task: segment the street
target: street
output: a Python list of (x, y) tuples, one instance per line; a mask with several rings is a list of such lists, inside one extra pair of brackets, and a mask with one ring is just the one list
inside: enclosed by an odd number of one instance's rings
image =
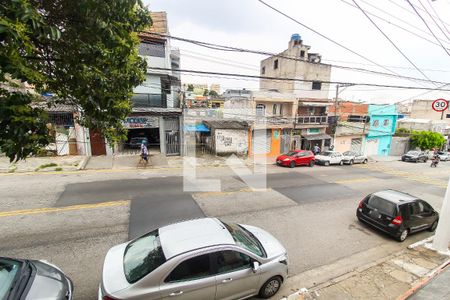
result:
[[(407, 192), (426, 200), (439, 211), (450, 172), (450, 162), (441, 162), (437, 168), (430, 168), (429, 164), (396, 161), (347, 166), (285, 168), (272, 165), (267, 166), (268, 189), (263, 191), (252, 191), (227, 167), (202, 167), (197, 170), (197, 176), (205, 178), (221, 178), (222, 192), (183, 192), (182, 168), (137, 170), (107, 170), (70, 172), (58, 174), (1, 174), (0, 181), (0, 251), (4, 256), (43, 259), (59, 266), (75, 283), (75, 299), (96, 299), (104, 256), (110, 247), (141, 235), (155, 228), (176, 221), (207, 216), (217, 217), (229, 221), (258, 226), (270, 232), (282, 242), (288, 251), (290, 263), (289, 273), (292, 278), (309, 270), (328, 265), (356, 254), (367, 252), (387, 255), (430, 235), (427, 231), (412, 235), (405, 243), (399, 243), (391, 238), (356, 221), (355, 210), (360, 200), (369, 193), (389, 188)], [(355, 260), (354, 264), (362, 263)]]

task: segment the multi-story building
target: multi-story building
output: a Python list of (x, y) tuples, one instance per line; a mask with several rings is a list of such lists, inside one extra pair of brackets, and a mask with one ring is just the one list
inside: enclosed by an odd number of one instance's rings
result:
[(438, 120), (442, 120), (450, 124), (450, 108), (443, 112), (438, 112), (432, 109), (432, 103), (435, 100), (414, 100), (411, 105), (410, 110), (411, 111), (410, 116), (413, 119), (419, 119)]
[(368, 115), (370, 119), (370, 125), (366, 134), (366, 140), (365, 151), (367, 155), (374, 155), (385, 156), (390, 155), (392, 141), (392, 137), (395, 133), (398, 114), (395, 105), (380, 105), (370, 104), (368, 108)]
[(265, 77), (286, 78), (293, 78), (307, 81), (278, 80), (260, 79), (260, 89), (264, 91), (275, 90), (284, 93), (291, 93), (303, 98), (328, 99), (329, 84), (322, 83), (322, 81), (330, 81), (331, 73), (331, 66), (326, 64), (321, 64), (321, 55), (317, 53), (309, 53), (311, 47), (304, 44), (299, 34), (293, 34), (288, 44), (288, 48), (279, 54), (270, 57), (261, 61), (260, 66), (260, 75)]
[[(179, 50), (171, 48), (170, 41), (162, 35), (168, 35), (167, 17), (165, 12), (151, 12), (153, 24), (145, 33), (139, 33), (140, 42), (139, 53), (147, 62), (147, 69), (145, 81), (140, 85), (135, 88), (132, 100), (132, 112), (125, 121), (124, 124), (128, 131), (128, 140), (135, 137), (144, 137), (148, 139), (149, 146), (150, 150), (170, 155), (177, 155), (180, 151), (180, 117), (182, 112), (180, 103), (181, 85), (179, 78), (179, 72), (173, 72), (172, 68), (178, 69), (180, 65), (180, 61)], [(127, 144), (123, 144), (121, 149), (127, 148)], [(159, 70), (154, 68), (170, 69), (168, 70)]]

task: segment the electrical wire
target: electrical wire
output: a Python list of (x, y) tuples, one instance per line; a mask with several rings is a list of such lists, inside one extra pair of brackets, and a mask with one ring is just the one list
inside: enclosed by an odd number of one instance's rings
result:
[[(161, 36), (161, 37), (174, 39), (204, 47), (204, 46), (208, 46), (207, 48), (211, 48), (210, 46), (214, 46), (214, 50), (221, 50), (222, 46), (225, 50), (223, 51), (231, 51), (249, 53), (272, 56), (291, 60), (305, 62), (305, 60), (299, 58), (263, 51), (246, 49), (215, 44), (189, 39), (163, 34), (154, 33), (154, 35)], [(434, 84), (442, 84), (446, 82), (434, 81), (427, 79), (405, 76), (396, 74), (392, 74), (383, 72), (360, 68), (350, 67), (333, 64), (313, 63), (320, 65), (333, 67), (347, 70), (374, 74), (392, 77), (404, 79), (412, 81), (417, 81), (428, 82)], [(381, 65), (375, 63), (376, 67)], [(146, 43), (152, 41), (143, 41)], [(149, 32), (143, 32), (146, 33), (151, 33)]]
[(436, 36), (429, 26), (425, 20), (420, 14), (415, 7), (410, 1), (411, 0), (406, 0), (413, 9), (417, 15), (423, 22), (428, 29), (439, 43), (446, 53), (450, 56), (450, 52), (447, 50)]
[(446, 26), (445, 27), (445, 23), (439, 16), (439, 15), (434, 8), (434, 7), (430, 1), (431, 0), (427, 0), (429, 5), (433, 11), (435, 15), (441, 23), (443, 27), (447, 32), (449, 35), (450, 33), (450, 32)]
[[(409, 58), (404, 53), (389, 37), (371, 18), (366, 12), (356, 1), (357, 0), (352, 0), (353, 2), (366, 17), (378, 30), (392, 45), (420, 74), (425, 78), (431, 81), (431, 79), (421, 70), (415, 65), (413, 61)], [(442, 47), (445, 47), (442, 45), (441, 43)]]
[(429, 16), (434, 23), (439, 29), (447, 39), (448, 40), (450, 41), (450, 39), (448, 35), (446, 33), (439, 25), (435, 19), (433, 15), (431, 15), (431, 14), (426, 8), (423, 3), (419, 0), (418, 1), (423, 8), (424, 10)]

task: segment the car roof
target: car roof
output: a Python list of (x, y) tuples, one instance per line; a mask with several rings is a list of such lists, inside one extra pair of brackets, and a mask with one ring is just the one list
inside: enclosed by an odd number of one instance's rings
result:
[(180, 254), (191, 251), (196, 249), (203, 248), (215, 245), (228, 244), (235, 244), (234, 240), (229, 232), (217, 218), (202, 218), (182, 222), (169, 225), (159, 228), (159, 236), (162, 249), (166, 258), (169, 259)]
[(373, 193), (373, 195), (375, 195), (379, 197), (398, 204), (402, 203), (411, 202), (418, 199), (417, 197), (410, 195), (410, 194), (395, 190), (387, 189), (389, 190), (385, 190)]

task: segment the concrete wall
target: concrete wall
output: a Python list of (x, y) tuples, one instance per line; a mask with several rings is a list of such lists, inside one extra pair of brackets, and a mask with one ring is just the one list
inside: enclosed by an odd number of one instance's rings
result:
[(410, 148), (410, 138), (408, 137), (398, 137), (394, 136), (392, 139), (390, 155), (395, 156), (400, 156), (407, 152)]
[[(421, 119), (440, 120), (441, 116), (441, 112), (437, 112), (432, 109), (432, 102), (435, 100), (414, 100), (411, 107), (411, 113), (410, 117), (416, 119)], [(448, 119), (446, 118), (446, 114), (450, 114), (450, 110), (446, 110), (448, 111), (444, 111), (444, 117), (443, 121), (450, 123), (450, 118)]]
[(248, 152), (248, 130), (220, 129), (214, 130), (215, 148), (216, 154), (220, 155), (223, 154), (229, 154), (234, 153), (243, 155)]

